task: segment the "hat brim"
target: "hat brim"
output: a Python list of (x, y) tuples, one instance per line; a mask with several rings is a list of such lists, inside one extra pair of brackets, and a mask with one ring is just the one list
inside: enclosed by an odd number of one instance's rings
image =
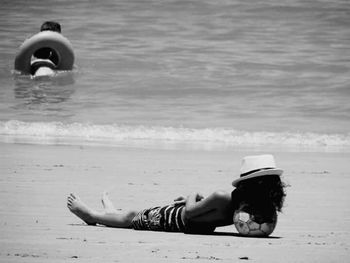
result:
[(253, 173), (246, 176), (241, 177), (237, 179), (232, 182), (232, 185), (236, 187), (241, 181), (247, 180), (253, 178), (264, 176), (273, 175), (278, 175), (278, 176), (282, 175), (283, 171), (282, 169), (274, 168), (272, 169), (261, 170)]

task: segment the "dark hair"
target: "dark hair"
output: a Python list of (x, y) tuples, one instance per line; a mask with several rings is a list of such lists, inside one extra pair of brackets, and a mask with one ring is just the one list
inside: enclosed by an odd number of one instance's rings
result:
[(259, 214), (263, 218), (264, 222), (270, 222), (277, 211), (281, 211), (283, 206), (284, 201), (286, 194), (284, 189), (286, 186), (281, 180), (280, 176), (276, 175), (269, 175), (267, 176), (257, 177), (242, 181), (238, 184), (236, 189), (232, 193), (232, 199), (235, 210), (240, 209), (246, 212), (253, 214)]
[(47, 21), (43, 23), (40, 29), (40, 31), (54, 31), (60, 33), (61, 33), (61, 25), (58, 23), (54, 21)]

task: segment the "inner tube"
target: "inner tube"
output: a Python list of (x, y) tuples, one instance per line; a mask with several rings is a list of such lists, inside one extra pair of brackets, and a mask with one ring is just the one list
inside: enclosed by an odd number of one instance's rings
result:
[(53, 52), (57, 57), (57, 61), (55, 61), (55, 70), (72, 70), (74, 63), (74, 53), (73, 48), (69, 40), (63, 36), (59, 33), (51, 31), (43, 31), (34, 35), (28, 39), (24, 41), (20, 47), (18, 52), (16, 56), (14, 65), (15, 69), (23, 73), (28, 74), (32, 74), (32, 62), (32, 57), (38, 50), (42, 49), (46, 49), (53, 50)]

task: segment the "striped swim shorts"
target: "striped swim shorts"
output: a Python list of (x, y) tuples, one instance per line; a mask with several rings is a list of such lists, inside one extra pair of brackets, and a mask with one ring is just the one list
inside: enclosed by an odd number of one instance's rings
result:
[(184, 209), (184, 205), (169, 205), (162, 207), (155, 207), (147, 209), (141, 211), (133, 218), (132, 223), (132, 228), (136, 230), (147, 230), (157, 231), (180, 232), (185, 232), (185, 225), (181, 217), (182, 210)]

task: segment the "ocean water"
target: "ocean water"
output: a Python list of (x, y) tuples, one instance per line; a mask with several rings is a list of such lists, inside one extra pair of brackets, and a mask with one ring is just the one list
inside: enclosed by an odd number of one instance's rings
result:
[[(2, 0), (0, 11), (0, 142), (61, 143), (127, 145), (189, 146), (207, 149), (245, 147), (257, 149), (275, 148), (280, 150), (333, 151), (350, 151), (350, 2), (346, 0), (313, 0), (309, 1), (289, 0), (257, 0), (249, 1), (227, 0), (212, 1), (198, 0), (125, 0), (87, 1), (50, 0), (46, 1)], [(52, 78), (39, 80), (18, 74), (13, 68), (14, 59), (21, 43), (39, 30), (41, 23), (47, 20), (55, 20), (61, 22), (63, 35), (71, 41), (76, 56), (74, 72), (61, 72)]]

